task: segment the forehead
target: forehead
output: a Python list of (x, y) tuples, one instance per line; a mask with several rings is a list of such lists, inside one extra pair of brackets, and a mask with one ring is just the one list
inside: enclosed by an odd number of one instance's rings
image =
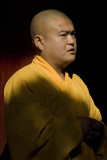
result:
[(48, 29), (52, 31), (68, 30), (72, 31), (73, 29), (74, 31), (74, 26), (71, 20), (67, 17), (53, 17), (48, 24)]

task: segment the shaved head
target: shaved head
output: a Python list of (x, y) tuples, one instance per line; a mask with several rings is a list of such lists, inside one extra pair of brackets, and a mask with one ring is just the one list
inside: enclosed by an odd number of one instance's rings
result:
[(45, 10), (38, 13), (34, 16), (31, 22), (30, 29), (30, 31), (32, 39), (34, 39), (35, 35), (40, 35), (45, 36), (46, 32), (46, 30), (49, 24), (54, 20), (56, 19), (54, 18), (61, 17), (59, 18), (64, 17), (68, 18), (67, 15), (60, 11), (53, 9), (47, 9), (49, 10)]
[(76, 41), (74, 25), (73, 25), (72, 21), (67, 15), (60, 11), (53, 9), (47, 9), (49, 10), (45, 10), (38, 13), (34, 16), (31, 22), (30, 28), (32, 40), (33, 45), (36, 52), (36, 54), (40, 55), (43, 58), (52, 66), (57, 70), (56, 67), (61, 68), (59, 67), (64, 68), (69, 64), (75, 60), (76, 50)]

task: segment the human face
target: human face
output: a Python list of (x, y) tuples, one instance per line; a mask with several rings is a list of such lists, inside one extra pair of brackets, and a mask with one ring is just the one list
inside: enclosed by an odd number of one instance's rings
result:
[(64, 68), (75, 60), (76, 52), (76, 40), (74, 27), (72, 22), (69, 18), (65, 17), (55, 17), (54, 19), (49, 22), (47, 28), (46, 27), (46, 32), (44, 40), (44, 47), (41, 55), (42, 55), (45, 60), (51, 64), (62, 66), (64, 67)]

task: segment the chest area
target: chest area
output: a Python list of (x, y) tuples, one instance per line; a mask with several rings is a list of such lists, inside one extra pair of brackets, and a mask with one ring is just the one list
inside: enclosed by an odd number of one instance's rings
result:
[(45, 91), (43, 96), (43, 100), (47, 109), (53, 114), (56, 114), (54, 113), (59, 112), (59, 115), (69, 115), (73, 113), (74, 114), (78, 116), (88, 116), (89, 114), (89, 104), (87, 98), (87, 96), (85, 92), (78, 83), (74, 82), (63, 84), (64, 86), (59, 87), (58, 85), (51, 83), (47, 83), (45, 86), (44, 91)]

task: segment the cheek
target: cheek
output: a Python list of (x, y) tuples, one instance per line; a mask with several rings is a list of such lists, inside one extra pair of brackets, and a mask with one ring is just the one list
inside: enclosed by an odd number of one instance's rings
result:
[(64, 40), (56, 39), (54, 42), (54, 46), (59, 50), (64, 50), (66, 46), (66, 42)]
[(50, 38), (48, 41), (47, 45), (47, 49), (51, 52), (55, 52), (53, 53), (56, 54), (60, 52), (65, 50), (66, 46), (66, 41), (63, 40), (59, 38)]

